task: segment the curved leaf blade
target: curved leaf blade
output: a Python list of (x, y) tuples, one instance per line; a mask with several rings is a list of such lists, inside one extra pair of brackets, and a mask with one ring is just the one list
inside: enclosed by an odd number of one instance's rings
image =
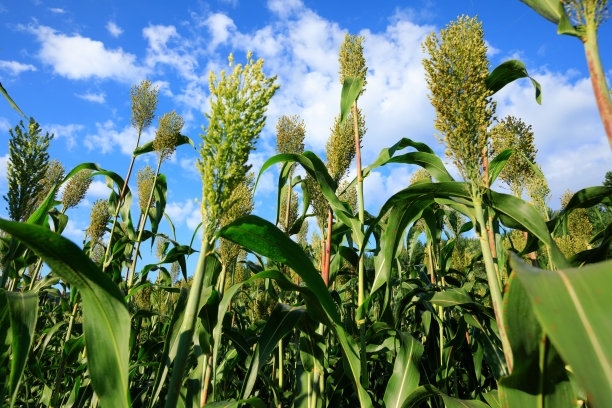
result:
[(130, 317), (122, 295), (117, 286), (71, 241), (43, 227), (13, 222), (0, 219), (0, 228), (4, 230), (23, 242), (40, 256), (51, 267), (52, 271), (80, 291), (82, 300), (86, 352), (92, 385), (103, 407), (129, 407), (128, 373), (130, 326)]
[(529, 78), (531, 81), (535, 89), (535, 97), (538, 104), (541, 104), (541, 95), (542, 93), (541, 86), (535, 79), (528, 75), (524, 63), (518, 60), (509, 60), (496, 67), (488, 76), (486, 80), (486, 87), (494, 93), (496, 93), (508, 84), (520, 78)]
[(552, 271), (543, 270), (527, 265), (516, 256), (511, 255), (511, 265), (527, 292), (539, 322), (564, 361), (570, 365), (577, 381), (587, 393), (590, 403), (594, 406), (605, 406), (612, 398), (612, 350), (607, 345), (612, 334), (612, 321), (609, 317), (609, 312), (612, 308), (612, 260), (577, 268)]
[[(0, 289), (0, 309), (6, 308), (7, 319), (1, 319), (0, 327), (6, 334), (10, 330), (11, 345), (12, 353), (10, 374), (8, 384), (8, 394), (10, 403), (10, 407), (14, 407), (21, 379), (32, 343), (37, 319), (38, 307), (38, 295), (33, 292), (10, 292)], [(0, 387), (5, 385), (1, 377), (0, 379)], [(5, 327), (5, 323), (8, 319), (9, 327)], [(0, 311), (0, 315), (5, 315), (5, 312)], [(1, 348), (5, 344), (0, 344)], [(0, 355), (4, 356), (4, 351)]]

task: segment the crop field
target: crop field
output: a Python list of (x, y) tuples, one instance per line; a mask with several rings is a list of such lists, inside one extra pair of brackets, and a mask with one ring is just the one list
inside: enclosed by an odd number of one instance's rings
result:
[[(279, 88), (277, 77), (264, 71), (264, 61), (248, 52), (245, 60), (230, 54), (225, 69), (210, 73), (210, 107), (200, 135), (185, 135), (185, 119), (175, 112), (158, 114), (159, 87), (147, 79), (131, 87), (131, 124), (138, 137), (126, 175), (87, 161), (69, 170), (46, 153), (52, 138), (12, 100), (10, 86), (1, 87), (4, 105), (10, 105), (25, 118), (10, 130), (6, 204), (10, 220), (0, 218), (0, 407), (279, 407), (516, 408), (611, 407), (612, 395), (612, 170), (599, 185), (565, 193), (560, 211), (548, 208), (551, 192), (537, 160), (533, 129), (518, 116), (496, 117), (496, 93), (520, 80), (533, 84), (532, 96), (539, 104), (546, 91), (517, 58), (491, 67), (480, 20), (462, 15), (422, 42), (424, 78), (435, 113), (434, 129), (446, 152), (443, 158), (422, 141), (405, 138), (382, 150), (373, 162), (362, 162), (361, 148), (369, 142), (360, 97), (368, 92), (368, 65), (363, 52), (364, 36), (346, 34), (337, 54), (342, 93), (324, 158), (304, 149), (305, 125), (299, 116), (282, 115), (276, 124), (276, 153), (257, 169), (247, 164), (266, 121), (266, 109)], [(582, 42), (603, 127), (612, 148), (612, 103), (598, 51), (597, 29), (609, 13), (607, 0), (562, 1), (522, 0), (544, 18), (554, 22), (559, 33), (576, 37)], [(196, 167), (202, 182), (201, 221), (189, 242), (178, 242), (167, 207), (169, 184), (162, 170), (178, 149), (197, 149)], [(402, 190), (387, 197), (377, 214), (365, 210), (363, 181), (376, 169), (391, 164), (419, 167)], [(84, 199), (93, 177), (104, 178), (112, 193), (92, 204), (90, 222), (80, 247), (64, 235), (72, 210)], [(263, 174), (277, 168), (275, 220), (254, 216), (254, 195)], [(154, 247), (158, 260), (146, 264), (143, 252)], [(155, 140), (143, 143), (141, 136), (154, 127)], [(137, 170), (134, 164), (148, 156), (153, 164)], [(161, 224), (169, 225), (173, 234), (160, 233)], [(136, 180), (137, 192), (128, 188), (129, 180)]]

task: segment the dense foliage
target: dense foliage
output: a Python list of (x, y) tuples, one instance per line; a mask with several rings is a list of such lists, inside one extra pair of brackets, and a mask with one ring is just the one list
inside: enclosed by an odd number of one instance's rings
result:
[[(47, 164), (46, 148), (50, 138), (31, 141), (36, 180), (12, 163), (10, 178), (33, 186), (28, 193), (35, 208), (20, 210), (14, 221), (0, 220), (1, 285), (0, 290), (0, 404), (4, 406), (101, 407), (251, 406), (258, 407), (604, 407), (612, 398), (612, 353), (606, 343), (612, 334), (609, 313), (611, 307), (612, 173), (607, 174), (603, 184), (564, 195), (560, 212), (548, 209), (550, 191), (538, 165), (532, 129), (518, 118), (494, 119), (495, 92), (528, 74), (521, 61), (511, 60), (490, 71), (479, 20), (462, 16), (439, 34), (432, 33), (424, 43), (426, 78), (436, 112), (435, 129), (464, 180), (455, 180), (430, 147), (407, 137), (382, 150), (375, 161), (362, 169), (359, 147), (367, 143), (366, 120), (356, 102), (363, 93), (367, 68), (363, 53), (363, 37), (347, 35), (340, 48), (341, 112), (332, 125), (325, 160), (304, 149), (305, 124), (296, 116), (282, 116), (277, 125), (277, 155), (267, 160), (257, 174), (248, 173), (247, 160), (265, 123), (265, 110), (279, 85), (264, 74), (262, 59), (235, 65), (230, 55), (230, 73), (210, 76), (211, 110), (200, 141), (198, 167), (203, 178), (201, 238), (200, 248), (157, 231), (162, 222), (173, 223), (165, 213), (168, 186), (160, 165), (178, 148), (196, 147), (189, 137), (182, 135), (183, 119), (174, 112), (160, 116), (155, 141), (139, 146), (140, 135), (156, 115), (157, 91), (147, 80), (132, 88), (132, 123), (139, 136), (126, 178), (92, 163), (82, 163), (67, 173), (58, 161)], [(391, 164), (417, 169), (409, 186), (388, 198), (377, 215), (365, 212), (362, 182), (374, 168)], [(93, 177), (104, 177), (113, 193), (94, 204), (81, 248), (62, 236), (71, 210), (83, 199)], [(253, 216), (253, 193), (262, 172), (280, 163), (276, 223)], [(136, 158), (153, 152), (157, 154), (157, 170), (146, 167), (137, 172), (139, 215), (131, 214), (132, 193), (127, 185)], [(138, 266), (140, 244), (156, 242), (159, 262)], [(33, 121), (27, 134), (16, 127), (11, 146), (41, 132)], [(564, 8), (548, 10), (543, 2), (531, 1), (534, 8), (551, 20)], [(306, 218), (316, 216), (320, 230), (307, 242)], [(18, 203), (20, 182), (11, 183), (8, 201)], [(196, 270), (187, 270), (186, 258), (198, 254)], [(357, 161), (357, 178), (346, 178), (353, 159)], [(498, 192), (503, 181), (513, 194)], [(65, 186), (61, 202), (55, 200), (60, 186)], [(572, 2), (572, 16), (581, 11)], [(295, 176), (298, 166), (307, 176)], [(532, 78), (538, 97), (542, 91)]]

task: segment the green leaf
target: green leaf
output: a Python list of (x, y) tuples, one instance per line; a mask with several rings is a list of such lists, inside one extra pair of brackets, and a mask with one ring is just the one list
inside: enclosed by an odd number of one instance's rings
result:
[[(153, 141), (151, 141), (136, 148), (133, 152), (133, 156), (138, 156), (142, 154), (152, 152), (154, 151), (153, 146)], [(178, 143), (176, 145), (177, 147), (189, 143), (195, 150), (195, 146), (192, 140), (188, 137), (183, 135), (179, 135)]]
[(424, 349), (422, 345), (408, 333), (397, 333), (401, 344), (394, 363), (394, 369), (385, 391), (384, 397), (385, 407), (399, 408), (403, 406), (409, 395), (415, 390), (418, 385), (420, 377), (419, 368), (419, 362)]
[(283, 337), (292, 331), (301, 318), (305, 311), (302, 307), (290, 307), (279, 303), (272, 312), (264, 327), (259, 339), (252, 359), (247, 371), (246, 380), (244, 383), (244, 390), (242, 394), (244, 399), (248, 398), (252, 391), (259, 372)]
[(28, 119), (25, 115), (19, 108), (16, 104), (8, 94), (4, 87), (3, 87), (1, 83), (0, 84), (0, 91), (5, 97), (14, 109), (23, 116), (26, 120)]
[(612, 399), (612, 349), (608, 346), (612, 333), (612, 321), (609, 317), (609, 313), (612, 308), (612, 260), (573, 269), (560, 268), (554, 271), (541, 270), (528, 265), (512, 254), (510, 261), (528, 295), (538, 320), (554, 346), (565, 362), (569, 364), (577, 382), (589, 396), (589, 404), (595, 406), (606, 406)]
[(83, 321), (87, 359), (92, 385), (103, 407), (129, 407), (128, 375), (130, 324), (130, 317), (122, 295), (118, 288), (105, 273), (73, 243), (60, 235), (39, 226), (13, 222), (0, 219), (0, 228), (22, 241), (47, 263), (53, 272), (80, 291), (83, 305)]
[(161, 392), (165, 384), (165, 380), (167, 376), (177, 351), (178, 343), (178, 335), (184, 315), (185, 308), (187, 301), (188, 290), (183, 288), (175, 305), (170, 324), (167, 330), (159, 366), (155, 377), (155, 381), (154, 385), (151, 389), (152, 396), (150, 400), (149, 407), (155, 407)]
[(434, 293), (431, 299), (429, 300), (432, 304), (437, 305), (444, 307), (449, 307), (461, 305), (480, 305), (477, 303), (475, 303), (471, 296), (467, 292), (464, 288), (451, 288), (446, 290), (439, 292)]
[[(439, 181), (454, 181), (452, 177), (445, 168), (441, 160), (435, 155), (433, 150), (427, 145), (423, 143), (414, 141), (408, 138), (403, 138), (392, 146), (381, 150), (377, 159), (369, 166), (362, 170), (362, 174), (365, 179), (373, 169), (380, 167), (392, 162), (397, 163), (416, 164), (427, 169), (434, 178)], [(419, 155), (415, 154), (407, 156), (404, 156), (400, 159), (392, 160), (397, 152), (407, 147), (414, 147), (418, 152), (427, 153), (430, 155)], [(357, 184), (357, 176), (345, 188), (340, 195)]]
[(520, 78), (529, 78), (531, 81), (535, 89), (535, 97), (538, 104), (541, 104), (541, 86), (535, 79), (529, 76), (525, 67), (524, 63), (518, 60), (509, 60), (496, 67), (488, 76), (486, 80), (486, 87), (494, 93), (497, 92), (508, 84)]
[(268, 405), (262, 400), (256, 397), (252, 397), (247, 399), (237, 401), (233, 400), (219, 401), (205, 404), (203, 407), (216, 408), (240, 408), (243, 404), (247, 404), (255, 408), (267, 408)]
[(511, 156), (515, 151), (511, 149), (507, 149), (498, 154), (494, 159), (490, 161), (489, 166), (489, 184), (491, 187), (498, 176), (505, 166), (507, 162)]
[[(8, 384), (2, 374), (5, 369), (0, 369), (0, 385), (3, 389), (8, 388), (10, 407), (14, 406), (21, 379), (32, 343), (36, 324), (38, 308), (38, 295), (33, 292), (10, 292), (0, 289), (0, 329), (10, 338), (11, 358), (10, 374)], [(0, 341), (0, 361), (5, 367), (8, 362), (2, 361), (7, 354), (9, 344)], [(0, 397), (4, 396), (4, 390), (0, 392)]]
[(558, 0), (520, 0), (530, 7), (543, 17), (550, 21), (558, 26), (557, 34), (565, 34), (578, 36), (578, 32), (569, 20), (564, 7), (562, 1)]
[[(155, 207), (149, 208), (149, 212), (148, 216), (151, 221), (151, 230), (153, 234), (156, 234), (160, 223), (163, 217), (165, 211), (167, 196), (167, 185), (166, 178), (164, 174), (158, 174), (158, 176), (155, 185), (154, 198), (155, 196)], [(154, 238), (151, 241), (151, 248), (154, 243)]]
[(451, 397), (443, 393), (433, 385), (427, 384), (416, 388), (408, 397), (404, 403), (403, 408), (419, 408), (421, 405), (432, 397), (437, 396), (442, 397), (446, 408), (489, 408), (487, 405), (480, 401), (474, 400), (463, 400)]
[(337, 184), (329, 174), (325, 165), (316, 154), (308, 151), (300, 155), (294, 154), (281, 154), (274, 156), (266, 161), (261, 169), (255, 184), (256, 189), (259, 178), (263, 172), (274, 164), (282, 162), (298, 162), (310, 176), (316, 180), (320, 187), (323, 194), (337, 217), (346, 225), (350, 227), (357, 241), (362, 241), (363, 234), (361, 230), (361, 225), (358, 218), (348, 211), (342, 202), (335, 193), (337, 189)]
[(514, 273), (510, 276), (504, 299), (504, 313), (503, 317), (513, 354), (513, 367), (511, 375), (500, 379), (499, 384), (501, 402), (504, 406), (513, 407), (535, 408), (544, 407), (575, 407), (576, 397), (566, 372), (565, 365), (554, 348), (552, 348), (534, 314), (529, 297), (523, 286)]
[(374, 294), (377, 290), (390, 280), (393, 262), (398, 246), (404, 235), (404, 231), (409, 224), (420, 218), (423, 210), (427, 205), (427, 201), (417, 201), (415, 202), (407, 202), (401, 203), (392, 209), (387, 222), (387, 225), (380, 238), (380, 250), (374, 259), (375, 273), (370, 294)]
[(275, 261), (287, 265), (295, 271), (316, 297), (317, 301), (325, 312), (330, 321), (325, 324), (329, 324), (341, 345), (353, 380), (353, 384), (357, 389), (360, 402), (363, 407), (372, 407), (372, 401), (360, 382), (360, 362), (353, 340), (345, 333), (340, 316), (323, 280), (299, 245), (293, 241), (275, 226), (269, 222), (256, 216), (249, 215), (238, 219), (221, 229), (218, 235)]
[(340, 121), (340, 125), (341, 127), (349, 113), (349, 111), (358, 98), (361, 91), (364, 83), (364, 79), (359, 77), (345, 77), (344, 79), (341, 97), (340, 110), (341, 114)]

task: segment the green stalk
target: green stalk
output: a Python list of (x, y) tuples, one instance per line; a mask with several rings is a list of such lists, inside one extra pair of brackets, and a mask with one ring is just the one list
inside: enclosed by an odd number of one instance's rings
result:
[[(363, 256), (359, 258), (358, 271), (358, 295), (357, 320), (360, 332), (360, 350), (361, 372), (361, 383), (366, 389), (367, 379), (367, 359), (365, 343), (365, 311), (362, 310), (365, 296), (365, 273), (363, 260)], [(363, 179), (361, 163), (360, 146), (357, 114), (357, 102), (355, 101), (353, 105), (353, 121), (355, 141), (357, 168), (358, 190), (358, 199), (360, 227), (363, 233), (363, 226), (365, 222), (364, 208)], [(359, 243), (359, 250), (362, 251), (362, 247), (366, 243)]]
[(583, 42), (589, 71), (594, 92), (598, 108), (611, 148), (612, 148), (612, 103), (601, 61), (598, 47), (597, 36), (597, 25), (595, 21), (589, 21), (585, 27), (586, 35), (581, 38)]
[[(66, 363), (65, 359), (65, 355), (62, 350), (61, 356), (61, 360), (60, 365), (56, 378), (54, 390), (50, 400), (51, 402), (51, 406), (55, 406), (57, 395), (61, 386), (61, 381), (62, 381)], [(64, 340), (64, 344), (67, 343), (70, 338), (75, 317), (78, 306), (78, 300), (74, 306), (70, 317), (69, 324)]]
[(130, 288), (132, 285), (133, 278), (140, 246), (142, 234), (144, 230), (146, 223), (147, 216), (154, 194), (157, 179), (162, 160), (162, 156), (160, 155), (155, 173), (153, 185), (151, 189), (149, 197), (147, 201), (146, 206), (144, 213), (144, 218), (140, 226), (139, 230), (139, 234), (137, 240), (133, 258), (130, 270), (128, 273), (127, 287)]
[(503, 319), (503, 305), (501, 292), (496, 273), (487, 234), (485, 229), (486, 225), (484, 219), (481, 196), (473, 193), (473, 201), (476, 219), (480, 227), (479, 237), (489, 286), (493, 305), (497, 324), (499, 331), (503, 350), (509, 373), (511, 373), (513, 363), (512, 356), (512, 352), (504, 324)]
[(181, 387), (190, 347), (192, 343), (194, 331), (203, 283), (204, 273), (206, 266), (206, 255), (210, 245), (208, 237), (205, 236), (202, 241), (201, 250), (192, 283), (184, 315), (179, 334), (179, 341), (166, 401), (165, 408), (174, 408), (177, 403)]
[[(113, 219), (113, 223), (110, 232), (110, 234), (105, 253), (102, 263), (102, 269), (104, 272), (107, 266), (106, 261), (109, 255), (111, 244), (114, 233), (116, 222), (117, 221), (121, 206), (127, 187), (128, 183), (135, 160), (136, 155), (132, 155), (131, 161), (126, 178), (124, 182), (115, 213)], [(137, 139), (136, 148), (138, 148), (142, 129), (140, 126), (138, 133)]]
[(324, 260), (322, 267), (322, 276), (325, 283), (326, 287), (329, 287), (329, 276), (330, 264), (331, 242), (332, 233), (333, 213), (331, 207), (329, 207), (328, 212), (327, 233), (326, 244), (324, 250), (325, 251)]

